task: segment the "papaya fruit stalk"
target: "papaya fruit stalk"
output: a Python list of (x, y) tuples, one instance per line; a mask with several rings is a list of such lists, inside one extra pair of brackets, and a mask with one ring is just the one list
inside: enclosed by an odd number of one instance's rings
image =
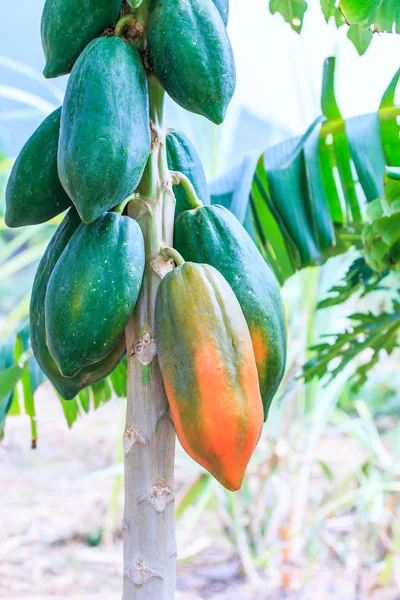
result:
[(174, 266), (171, 258), (162, 255), (164, 249), (172, 245), (175, 202), (172, 190), (172, 182), (167, 163), (165, 131), (163, 120), (163, 90), (155, 77), (150, 74), (149, 79), (150, 111), (153, 135), (152, 151), (141, 182), (134, 199), (128, 206), (128, 214), (136, 220), (142, 229), (145, 241), (146, 261), (143, 284), (135, 310), (126, 330), (126, 338), (129, 370), (128, 374), (126, 427), (124, 435), (125, 467), (125, 507), (123, 525), (124, 553), (124, 571), (123, 600), (172, 600), (175, 596), (176, 550), (174, 523), (174, 465), (175, 431), (169, 415), (167, 402), (157, 357), (157, 342), (154, 338), (154, 318), (156, 294), (162, 275)]

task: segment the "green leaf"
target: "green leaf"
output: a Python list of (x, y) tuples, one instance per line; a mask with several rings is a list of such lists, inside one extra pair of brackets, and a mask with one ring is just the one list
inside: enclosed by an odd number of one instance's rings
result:
[(85, 389), (81, 391), (78, 395), (78, 399), (81, 406), (84, 412), (87, 413), (90, 411), (91, 397), (90, 388), (85, 388)]
[(335, 79), (335, 71), (336, 61), (335, 57), (328, 57), (324, 62), (322, 87), (321, 96), (321, 107), (323, 115), (325, 116), (327, 120), (334, 120), (343, 121), (342, 116), (337, 103), (335, 93), (335, 87), (334, 83)]
[(319, 162), (321, 170), (321, 176), (326, 197), (327, 197), (331, 216), (333, 223), (338, 224), (344, 224), (346, 219), (338, 189), (335, 177), (335, 169), (336, 167), (334, 155), (331, 148), (331, 140), (329, 136), (320, 137), (319, 146)]
[(395, 32), (400, 33), (400, 6), (398, 0), (341, 0), (339, 7), (347, 22), (350, 26), (348, 36), (354, 44), (360, 55), (364, 53), (368, 47), (374, 32)]
[(358, 53), (361, 57), (365, 53), (369, 46), (372, 40), (373, 34), (370, 29), (363, 29), (359, 24), (354, 24), (349, 27), (347, 35), (349, 39), (354, 45)]
[(93, 385), (91, 388), (93, 394), (94, 408), (96, 409), (102, 404), (106, 403), (111, 399), (112, 395), (110, 384), (108, 379), (106, 379)]
[(387, 167), (386, 170), (387, 177), (396, 181), (400, 181), (400, 167)]
[[(230, 209), (242, 223), (273, 270), (281, 284), (298, 269), (308, 264), (322, 263), (331, 257), (345, 252), (353, 244), (362, 249), (363, 212), (373, 200), (383, 196), (383, 182), (389, 139), (392, 158), (391, 165), (400, 165), (399, 127), (395, 121), (400, 109), (393, 106), (395, 87), (399, 78), (397, 74), (390, 84), (378, 113), (343, 120), (336, 99), (334, 85), (335, 60), (331, 58), (325, 61), (321, 104), (326, 120), (317, 119), (304, 135), (266, 149), (262, 155), (249, 155), (241, 165), (211, 182), (210, 193), (213, 204), (221, 204)], [(388, 268), (387, 249), (383, 240), (376, 240), (377, 233), (366, 229), (370, 266), (383, 272)], [(389, 189), (387, 185), (384, 211), (379, 216), (390, 216), (398, 210), (395, 197), (390, 204)], [(390, 260), (397, 264), (393, 247)], [(390, 130), (385, 126), (390, 123)]]
[(21, 368), (19, 365), (15, 364), (4, 370), (0, 371), (0, 402), (3, 402), (7, 397), (14, 389), (19, 380), (20, 380), (24, 370), (24, 368)]
[(62, 398), (56, 390), (57, 396), (58, 396), (69, 428), (71, 428), (74, 423), (77, 419), (80, 413), (79, 407), (78, 403), (76, 399), (67, 401)]
[(10, 411), (12, 402), (13, 402), (13, 395), (14, 394), (10, 393), (1, 401), (0, 402), (0, 439), (1, 441), (4, 437), (4, 429), (6, 418)]
[(110, 379), (114, 391), (118, 397), (122, 398), (126, 398), (127, 394), (127, 359), (125, 358), (111, 374)]
[(366, 27), (370, 25), (371, 20), (374, 16), (378, 7), (382, 2), (382, 0), (341, 0), (339, 4), (339, 8), (345, 17), (346, 21), (351, 25), (356, 24), (366, 23)]
[(363, 240), (365, 256), (366, 260), (370, 266), (378, 272), (382, 272), (389, 268), (393, 270), (399, 270), (400, 266), (400, 180), (393, 178), (393, 174), (397, 178), (397, 171), (392, 168), (387, 170), (384, 180), (385, 184), (384, 188), (385, 194), (385, 198), (378, 200), (371, 204), (368, 211), (368, 217), (370, 222), (364, 227), (363, 234)]
[(14, 354), (15, 339), (12, 335), (0, 348), (0, 372), (10, 367), (15, 363)]
[(377, 273), (367, 265), (363, 256), (355, 260), (350, 266), (341, 282), (332, 286), (328, 292), (328, 296), (318, 303), (317, 309), (321, 309), (338, 305), (343, 303), (356, 293), (360, 293), (361, 298), (362, 297), (374, 291), (383, 289), (380, 284), (385, 277), (389, 274), (388, 270), (381, 274)]
[(351, 164), (351, 155), (346, 133), (344, 129), (345, 125), (336, 100), (334, 83), (335, 69), (335, 57), (330, 57), (325, 60), (324, 65), (321, 99), (321, 105), (322, 111), (328, 121), (334, 121), (338, 124), (342, 124), (342, 127), (336, 126), (330, 134), (325, 137), (326, 149), (330, 156), (330, 161), (331, 169), (337, 168), (341, 185), (341, 191), (344, 196), (347, 210), (347, 218), (349, 222), (357, 222), (361, 221), (361, 212), (355, 188), (355, 184), (352, 173)]
[(303, 367), (303, 376), (307, 382), (316, 377), (320, 379), (327, 376), (329, 382), (335, 377), (351, 362), (357, 358), (367, 349), (372, 350), (372, 354), (367, 358), (365, 362), (356, 368), (352, 377), (353, 389), (358, 390), (366, 381), (368, 372), (379, 361), (379, 353), (384, 349), (389, 356), (399, 344), (400, 316), (400, 303), (393, 300), (393, 313), (383, 312), (377, 315), (370, 313), (356, 313), (350, 316), (353, 325), (343, 333), (323, 336), (327, 338), (333, 338), (331, 342), (324, 342), (310, 349), (317, 355)]
[(326, 21), (327, 23), (330, 19), (330, 18), (335, 16), (335, 13), (337, 9), (336, 4), (336, 0), (321, 0), (321, 8)]
[(400, 125), (397, 120), (400, 111), (395, 109), (395, 95), (400, 76), (400, 68), (398, 70), (389, 84), (383, 95), (379, 109), (380, 121), (380, 125), (383, 147), (386, 159), (386, 164), (390, 166), (400, 166), (400, 146), (399, 142), (400, 132)]
[[(29, 416), (31, 425), (31, 432), (32, 448), (36, 448), (37, 440), (36, 414), (34, 398), (31, 383), (30, 376), (29, 363), (25, 365), (21, 378), (25, 413)], [(16, 341), (15, 354), (17, 361), (28, 348), (28, 343), (30, 347), (29, 332), (28, 328), (28, 338), (25, 333), (24, 328), (17, 334)]]
[(384, 195), (384, 187), (383, 183), (385, 171), (386, 160), (382, 144), (380, 124), (378, 116), (375, 112), (374, 114), (367, 115), (350, 119), (346, 123), (346, 133), (352, 159), (361, 185), (366, 198), (369, 202)]
[(400, 77), (400, 68), (399, 68), (386, 89), (382, 97), (380, 105), (380, 109), (389, 108), (395, 106), (395, 95), (397, 87)]
[(277, 12), (281, 14), (285, 20), (292, 28), (296, 32), (300, 33), (302, 28), (304, 15), (307, 9), (307, 2), (304, 0), (270, 0), (269, 7), (272, 14)]
[(322, 170), (322, 163), (320, 159), (320, 144), (321, 126), (318, 122), (316, 126), (305, 141), (304, 146), (305, 174), (307, 181), (310, 200), (310, 208), (315, 225), (315, 229), (319, 246), (323, 252), (329, 250), (336, 244), (335, 236), (335, 232), (328, 200), (325, 193), (324, 184), (321, 172)]
[(379, 32), (400, 33), (400, 6), (398, 0), (382, 0), (371, 20), (371, 25), (373, 23), (374, 31)]
[(339, 10), (336, 5), (336, 0), (321, 0), (321, 8), (327, 24), (332, 17), (335, 19), (336, 25), (338, 28), (346, 22), (342, 14)]
[(323, 263), (323, 259), (319, 245), (317, 226), (309, 189), (307, 183), (306, 166), (304, 154), (304, 147), (318, 121), (316, 121), (299, 141), (292, 140), (269, 149), (264, 154), (264, 164), (269, 186), (271, 202), (282, 220), (300, 255), (301, 267)]
[(296, 272), (296, 262), (294, 256), (294, 245), (289, 244), (289, 234), (283, 232), (275, 216), (271, 211), (268, 190), (269, 190), (263, 164), (263, 160), (258, 166), (254, 181), (253, 180), (251, 195), (251, 205), (256, 235), (256, 243), (260, 251), (264, 257), (269, 263), (273, 269), (278, 280), (282, 284), (288, 278)]

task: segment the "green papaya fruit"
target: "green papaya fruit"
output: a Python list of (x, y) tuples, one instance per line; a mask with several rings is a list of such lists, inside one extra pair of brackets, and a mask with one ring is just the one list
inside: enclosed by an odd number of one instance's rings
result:
[(22, 149), (13, 166), (6, 188), (6, 206), (5, 221), (8, 227), (18, 227), (46, 222), (65, 210), (72, 204), (70, 199), (64, 190), (58, 177), (57, 164), (57, 155), (60, 125), (61, 107), (48, 116), (28, 140)]
[(45, 303), (45, 320), (47, 345), (62, 375), (71, 378), (84, 368), (102, 360), (115, 348), (135, 307), (143, 276), (145, 257), (143, 234), (138, 223), (129, 217), (114, 213), (107, 213), (89, 225), (81, 224), (75, 231), (51, 274), (47, 289)]
[[(203, 167), (199, 156), (195, 148), (185, 134), (176, 130), (170, 129), (167, 134), (166, 138), (167, 158), (169, 169), (173, 171), (179, 171), (188, 177), (194, 187), (198, 197), (202, 200), (205, 205), (210, 205), (210, 197)], [(192, 206), (182, 185), (174, 185), (173, 189), (176, 201), (175, 217), (185, 210), (189, 210)]]
[(51, 78), (70, 73), (75, 62), (86, 46), (106, 29), (112, 27), (117, 21), (121, 6), (122, 0), (68, 0), (46, 0), (41, 21), (41, 34), (46, 63), (43, 73), (46, 78)]
[(181, 106), (190, 111), (204, 116), (219, 125), (224, 119), (227, 107), (234, 93), (236, 76), (233, 55), (229, 39), (217, 8), (210, 0), (151, 0), (148, 34), (151, 61), (156, 75), (170, 96)]
[(212, 0), (214, 4), (218, 10), (220, 14), (225, 26), (227, 26), (229, 17), (229, 0)]
[(272, 272), (248, 234), (233, 214), (223, 206), (213, 205), (184, 212), (175, 221), (174, 246), (185, 260), (208, 264), (216, 268), (225, 278), (230, 285), (238, 300), (249, 328), (256, 360), (265, 419), (267, 418), (270, 405), (284, 374), (286, 362), (286, 324), (283, 303), (279, 286)]
[(114, 350), (101, 361), (82, 370), (74, 377), (70, 378), (63, 377), (49, 351), (46, 340), (45, 313), (45, 299), (48, 283), (55, 266), (73, 234), (81, 223), (78, 214), (73, 207), (67, 213), (63, 221), (56, 231), (46, 250), (39, 264), (33, 286), (30, 307), (30, 334), (33, 353), (40, 367), (64, 400), (71, 400), (86, 387), (99, 382), (108, 376), (117, 366), (125, 355), (125, 336), (123, 335)]
[(148, 90), (146, 76), (138, 50), (124, 40), (113, 37), (103, 37), (92, 41), (83, 52), (76, 63), (68, 82), (62, 113), (58, 157), (58, 169), (61, 182), (77, 209), (83, 222), (90, 223), (134, 192), (140, 181), (150, 152), (151, 138), (150, 132)]

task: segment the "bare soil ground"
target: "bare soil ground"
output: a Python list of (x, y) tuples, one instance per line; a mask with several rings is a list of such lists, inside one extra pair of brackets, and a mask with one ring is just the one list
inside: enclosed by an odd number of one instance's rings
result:
[[(19, 600), (120, 600), (122, 548), (119, 532), (99, 546), (91, 547), (99, 530), (104, 527), (112, 486), (112, 476), (93, 476), (94, 473), (115, 463), (116, 447), (121, 425), (121, 404), (116, 400), (81, 420), (69, 432), (56, 400), (43, 390), (38, 403), (39, 444), (36, 451), (30, 450), (29, 423), (25, 417), (9, 418), (5, 441), (0, 446), (0, 599)], [(327, 554), (314, 560), (310, 570), (305, 558), (300, 564), (288, 564), (285, 571), (277, 569), (262, 577), (257, 585), (246, 582), (236, 551), (224, 537), (216, 537), (205, 522), (196, 532), (202, 549), (190, 560), (178, 561), (177, 600), (198, 600), (202, 599), (225, 600), (399, 600), (400, 596), (394, 587), (377, 588), (375, 569), (361, 571), (354, 560), (344, 565)], [(183, 482), (186, 474), (179, 469), (178, 476)], [(287, 580), (288, 588), (282, 589), (282, 579)], [(327, 452), (334, 451), (327, 440)]]

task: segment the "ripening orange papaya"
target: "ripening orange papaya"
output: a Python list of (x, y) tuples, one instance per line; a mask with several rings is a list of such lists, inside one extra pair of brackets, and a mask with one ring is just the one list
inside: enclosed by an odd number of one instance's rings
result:
[(166, 275), (159, 287), (156, 304), (156, 336), (160, 367), (169, 404), (178, 437), (184, 449), (197, 462), (204, 467), (226, 488), (233, 491), (240, 488), (247, 465), (259, 439), (263, 423), (263, 409), (254, 352), (248, 327), (236, 296), (223, 276), (211, 266), (186, 262)]

